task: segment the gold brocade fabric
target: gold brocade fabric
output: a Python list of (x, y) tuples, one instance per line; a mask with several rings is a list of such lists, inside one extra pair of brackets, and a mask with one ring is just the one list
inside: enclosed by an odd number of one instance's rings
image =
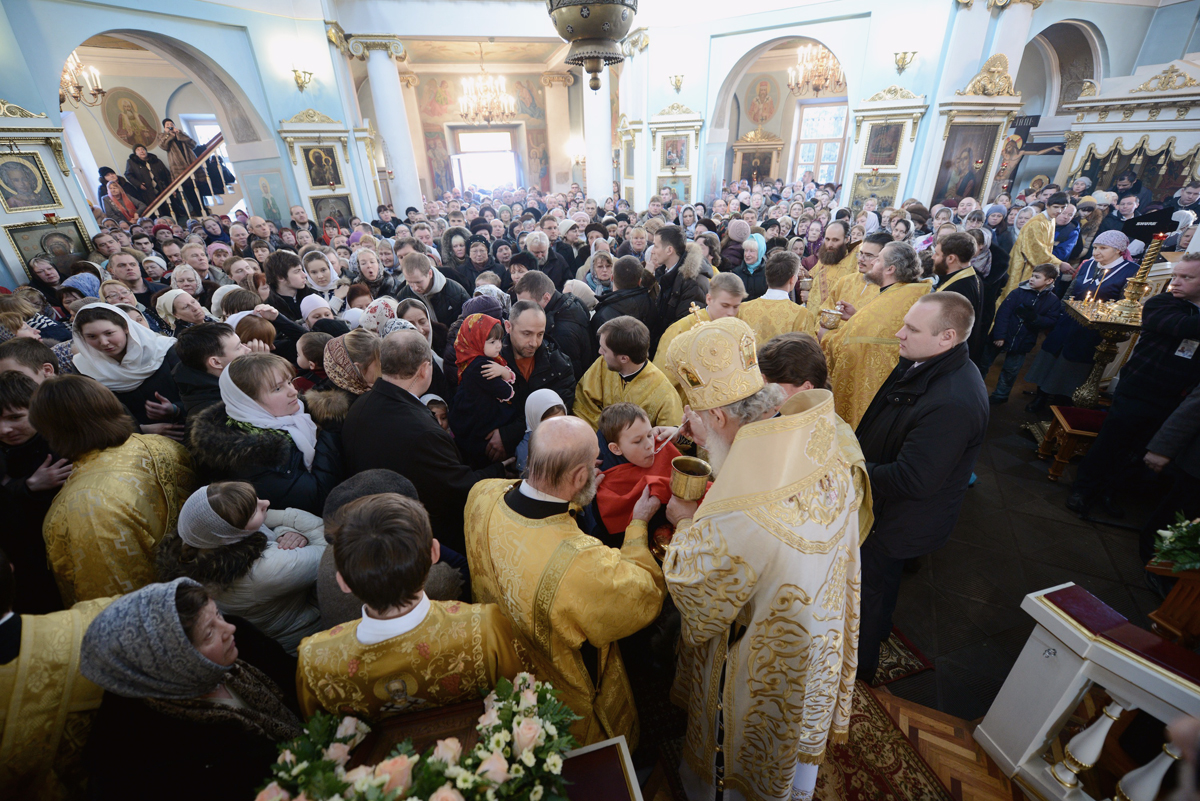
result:
[(164, 535), (175, 527), (181, 505), (196, 487), (189, 454), (181, 444), (162, 436), (134, 434), (121, 446), (87, 453), (74, 462), (74, 471), (55, 497), (43, 525), (46, 549), (64, 604), (131, 592), (155, 580), (154, 549)]
[(899, 342), (895, 335), (902, 325), (904, 316), (916, 301), (931, 290), (931, 283), (920, 281), (909, 284), (894, 284), (882, 291), (849, 319), (825, 336), (821, 344), (826, 357), (838, 415), (855, 429), (879, 389), (899, 361)]
[[(473, 592), (477, 602), (496, 603), (530, 644), (535, 675), (561, 691), (561, 700), (582, 717), (570, 729), (581, 746), (624, 734), (633, 750), (638, 740), (637, 716), (630, 686), (616, 641), (643, 629), (659, 615), (665, 592), (662, 572), (648, 548), (646, 527), (636, 521), (627, 528), (621, 550), (605, 547), (598, 539), (581, 533), (571, 515), (564, 513), (537, 521), (517, 514), (504, 502), (504, 495), (516, 482), (496, 478), (477, 483), (469, 495), (465, 512), (465, 529)], [(593, 685), (580, 650), (585, 641), (598, 650), (599, 687)]]
[[(847, 736), (857, 662), (860, 599), (859, 510), (866, 499), (857, 491), (867, 481), (860, 451), (840, 434), (832, 396), (826, 389), (795, 394), (780, 410), (780, 417), (749, 424), (740, 429), (725, 463), (693, 520), (680, 522), (662, 563), (668, 589), (682, 617), (680, 657), (672, 698), (689, 709), (683, 756), (702, 786), (687, 788), (689, 797), (712, 797), (718, 745), (725, 755), (724, 784), (728, 798), (788, 800), (797, 763), (820, 764), (828, 741)], [(716, 742), (718, 703), (724, 719), (725, 741)]]
[(82, 602), (68, 610), (40, 616), (22, 616), (20, 654), (14, 661), (0, 665), (0, 798), (49, 800), (83, 797), (84, 778), (79, 761), (94, 714), (102, 699), (103, 691), (79, 673), (80, 642), (90, 622), (116, 598), (105, 598)]
[(774, 299), (760, 298), (740, 304), (737, 317), (746, 322), (753, 330), (758, 348), (774, 337), (784, 333), (794, 332), (807, 332), (808, 326), (809, 310), (789, 299), (772, 298)]
[(829, 297), (836, 282), (848, 275), (858, 275), (857, 245), (854, 245), (840, 262), (832, 265), (819, 263), (810, 271), (813, 281), (805, 306), (810, 311), (807, 332), (816, 337), (819, 321), (819, 311), (823, 308), (832, 308)]
[(861, 274), (857, 272), (842, 277), (834, 285), (826, 302), (826, 308), (834, 308), (839, 301), (850, 304), (856, 309), (860, 309), (876, 297), (879, 293), (879, 286), (863, 279)]
[(671, 385), (676, 390), (682, 405), (687, 403), (686, 397), (673, 370), (669, 369), (667, 361), (667, 352), (672, 341), (681, 334), (689, 330), (700, 322), (708, 322), (712, 320), (706, 309), (702, 309), (697, 314), (688, 314), (670, 325), (661, 336), (653, 361), (654, 365), (667, 377)]
[(629, 382), (624, 381), (618, 372), (610, 370), (602, 357), (596, 360), (576, 385), (575, 401), (573, 414), (587, 422), (593, 429), (597, 429), (600, 415), (604, 408), (618, 402), (629, 402), (638, 405), (647, 413), (652, 426), (677, 426), (682, 423), (683, 405), (666, 374), (651, 362), (647, 362), (639, 374)]
[(1031, 276), (1033, 268), (1040, 264), (1047, 263), (1059, 264), (1059, 260), (1053, 254), (1055, 222), (1043, 213), (1039, 213), (1027, 222), (1020, 231), (1010, 254), (1008, 277), (1004, 290), (997, 299), (997, 309), (1006, 296)]
[(512, 679), (527, 666), (528, 648), (517, 639), (508, 620), (496, 605), (432, 601), (427, 617), (409, 633), (371, 645), (360, 644), (356, 635), (359, 619), (304, 639), (300, 644), (296, 691), (305, 717), (321, 710), (334, 714), (353, 714), (374, 722), (393, 715), (476, 699), (491, 691), (499, 677)]

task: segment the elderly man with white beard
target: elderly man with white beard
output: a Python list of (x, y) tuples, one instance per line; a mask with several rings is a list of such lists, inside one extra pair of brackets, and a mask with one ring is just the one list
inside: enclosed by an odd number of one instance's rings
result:
[(682, 618), (679, 663), (671, 699), (689, 710), (681, 774), (690, 798), (810, 800), (828, 740), (846, 741), (854, 684), (859, 623), (860, 570), (858, 512), (866, 480), (856, 443), (839, 441), (832, 394), (823, 388), (798, 392), (785, 402), (780, 386), (765, 383), (758, 367), (753, 330), (742, 320), (727, 318), (700, 324), (673, 340), (667, 358), (690, 402), (687, 418), (693, 438), (708, 451), (716, 480), (699, 506), (673, 496), (667, 507), (667, 519), (677, 528), (662, 563), (668, 590)]

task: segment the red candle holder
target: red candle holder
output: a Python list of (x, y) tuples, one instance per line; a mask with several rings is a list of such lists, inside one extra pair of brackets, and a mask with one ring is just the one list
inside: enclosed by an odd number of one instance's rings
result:
[(58, 220), (56, 213), (52, 212), (48, 212), (43, 215), (46, 222), (54, 226), (57, 226)]

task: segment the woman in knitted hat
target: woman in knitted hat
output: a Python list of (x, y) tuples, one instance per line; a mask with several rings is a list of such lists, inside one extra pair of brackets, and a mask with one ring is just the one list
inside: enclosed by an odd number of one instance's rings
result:
[(730, 221), (726, 230), (726, 236), (722, 243), (721, 257), (722, 269), (731, 270), (736, 268), (742, 264), (744, 256), (742, 243), (751, 235), (750, 225), (746, 221), (735, 218)]
[[(1039, 412), (1049, 404), (1071, 405), (1069, 396), (1086, 380), (1093, 366), (1096, 346), (1101, 342), (1100, 334), (1082, 326), (1064, 312), (1046, 338), (1027, 375), (1027, 380), (1038, 385), (1038, 395), (1026, 409)], [(1125, 283), (1138, 271), (1138, 265), (1124, 257), (1130, 241), (1121, 231), (1110, 230), (1098, 234), (1093, 243), (1093, 257), (1081, 263), (1066, 299), (1112, 301), (1123, 297)]]
[(181, 507), (176, 532), (164, 539), (158, 547), (157, 571), (163, 581), (186, 576), (207, 586), (222, 613), (242, 616), (290, 653), (295, 653), (301, 639), (319, 630), (319, 610), (312, 593), (325, 544), (322, 518), (298, 509), (271, 510), (269, 501), (260, 499), (251, 483), (219, 482), (197, 489)]
[[(176, 787), (172, 794), (192, 798), (251, 798), (278, 754), (277, 744), (300, 735), (302, 723), (295, 713), (294, 675), (289, 677), (287, 657), (249, 624), (224, 620), (205, 587), (190, 579), (180, 578), (168, 583), (152, 584), (116, 600), (95, 618), (83, 638), (79, 659), (80, 673), (106, 691), (83, 754), (91, 794), (98, 798), (117, 797), (147, 798), (155, 793), (147, 788)], [(131, 794), (129, 753), (138, 753), (137, 784), (142, 790)]]

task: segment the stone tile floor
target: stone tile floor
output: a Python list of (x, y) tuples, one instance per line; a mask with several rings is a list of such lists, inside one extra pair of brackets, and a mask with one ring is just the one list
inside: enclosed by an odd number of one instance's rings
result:
[[(921, 559), (919, 572), (904, 575), (894, 623), (935, 665), (935, 669), (887, 685), (889, 692), (968, 721), (984, 716), (1033, 628), (1033, 621), (1018, 607), (1027, 593), (1068, 582), (1082, 586), (1136, 624), (1148, 628), (1147, 614), (1157, 608), (1161, 600), (1145, 585), (1135, 531), (1083, 520), (1065, 508), (1077, 459), (1057, 484), (1046, 479), (1049, 463), (1036, 458), (1034, 439), (1020, 427), (1037, 419), (1049, 419), (1049, 411), (1037, 416), (1023, 410), (1031, 398), (1021, 393), (1033, 387), (1019, 380), (1007, 405), (993, 406), (988, 434), (977, 464), (978, 483), (969, 490), (957, 525), (946, 547)], [(1122, 523), (1140, 526), (1151, 511), (1160, 490), (1152, 480), (1119, 498), (1126, 513)], [(998, 371), (994, 371), (987, 383), (992, 388)]]

